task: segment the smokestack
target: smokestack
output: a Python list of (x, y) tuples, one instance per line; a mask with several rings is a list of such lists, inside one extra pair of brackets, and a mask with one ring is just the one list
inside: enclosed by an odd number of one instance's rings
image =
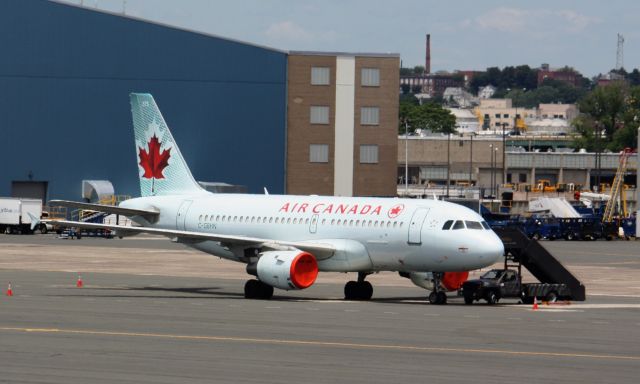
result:
[(430, 42), (430, 34), (426, 34), (426, 53), (425, 70), (425, 74), (429, 74), (431, 70), (431, 61)]

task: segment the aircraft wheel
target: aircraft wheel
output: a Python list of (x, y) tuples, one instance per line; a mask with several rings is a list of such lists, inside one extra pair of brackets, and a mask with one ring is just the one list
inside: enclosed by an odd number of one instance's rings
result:
[(359, 286), (359, 295), (360, 293), (359, 299), (362, 300), (366, 301), (371, 299), (373, 291), (373, 288), (370, 282), (366, 281), (365, 281), (358, 284)]
[(437, 293), (437, 299), (438, 303), (437, 304), (443, 305), (447, 303), (447, 297), (445, 293), (441, 291)]
[(439, 304), (437, 299), (437, 295), (438, 296), (436, 292), (431, 292), (428, 297), (429, 303), (432, 304)]
[(274, 289), (273, 287), (258, 280), (253, 279), (249, 280), (245, 283), (244, 290), (245, 298), (250, 299), (257, 299), (266, 300), (271, 299), (273, 295)]
[(472, 305), (474, 301), (473, 297), (471, 296), (464, 296), (464, 300), (465, 304), (470, 305)]
[(356, 300), (358, 297), (358, 283), (355, 281), (350, 281), (345, 284), (344, 291), (345, 300)]

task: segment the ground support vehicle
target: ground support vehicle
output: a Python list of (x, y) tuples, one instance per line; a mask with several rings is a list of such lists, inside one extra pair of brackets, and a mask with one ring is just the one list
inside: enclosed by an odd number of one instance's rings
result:
[(541, 239), (554, 240), (562, 237), (561, 229), (559, 221), (555, 218), (541, 217), (532, 217), (521, 223), (521, 227), (524, 232), (531, 239), (539, 240)]
[(532, 283), (522, 283), (521, 273), (513, 269), (504, 268), (506, 269), (493, 269), (487, 272), (478, 279), (469, 280), (464, 283), (462, 287), (462, 294), (466, 304), (471, 304), (475, 301), (485, 299), (489, 305), (495, 304), (502, 298), (520, 298), (523, 303), (532, 303), (535, 298), (550, 302), (554, 302), (560, 299), (570, 299), (571, 293), (566, 284)]
[(42, 201), (38, 199), (18, 198), (8, 198), (4, 197), (0, 199), (0, 233), (13, 234), (11, 233), (24, 234), (31, 234), (35, 229), (46, 234), (47, 228), (45, 224), (40, 224), (35, 228), (31, 229), (32, 217), (38, 220), (42, 217)]
[(561, 236), (566, 240), (596, 240), (602, 237), (602, 229), (599, 218), (563, 218), (559, 219)]
[[(484, 299), (490, 304), (494, 304), (504, 297), (519, 297), (523, 303), (532, 303), (535, 297), (543, 300), (554, 301), (558, 299), (580, 301), (584, 301), (586, 297), (586, 288), (578, 279), (535, 239), (529, 239), (523, 231), (515, 227), (493, 229), (503, 242), (505, 249), (504, 269), (492, 270), (479, 279), (464, 282), (461, 292), (466, 304), (470, 304), (477, 300)], [(538, 279), (540, 283), (521, 283), (521, 267), (526, 268), (534, 277)]]

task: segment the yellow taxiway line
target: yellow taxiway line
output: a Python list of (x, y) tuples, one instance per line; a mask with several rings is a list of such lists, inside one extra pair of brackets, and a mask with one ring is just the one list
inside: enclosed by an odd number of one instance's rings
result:
[(484, 354), (496, 354), (516, 356), (528, 356), (574, 358), (601, 359), (640, 361), (640, 356), (577, 353), (519, 351), (491, 349), (456, 348), (401, 345), (331, 342), (307, 340), (254, 338), (240, 337), (185, 335), (154, 333), (148, 333), (92, 330), (48, 328), (0, 327), (0, 331), (14, 332), (54, 334), (70, 334), (104, 336), (131, 337), (199, 341), (229, 342), (263, 344), (298, 345), (359, 349), (371, 349), (404, 351)]

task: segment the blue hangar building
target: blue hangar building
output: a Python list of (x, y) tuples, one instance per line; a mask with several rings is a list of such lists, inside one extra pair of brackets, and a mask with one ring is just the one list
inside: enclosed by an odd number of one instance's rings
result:
[(58, 198), (79, 200), (81, 196), (82, 180), (110, 180), (117, 194), (139, 196), (137, 157), (134, 141), (128, 93), (145, 92), (153, 94), (196, 179), (200, 181), (218, 181), (247, 186), (250, 192), (260, 192), (264, 186), (274, 193), (283, 193), (285, 184), (287, 56), (285, 52), (119, 15), (46, 0), (3, 0), (0, 4), (0, 196), (28, 194), (48, 200)]

